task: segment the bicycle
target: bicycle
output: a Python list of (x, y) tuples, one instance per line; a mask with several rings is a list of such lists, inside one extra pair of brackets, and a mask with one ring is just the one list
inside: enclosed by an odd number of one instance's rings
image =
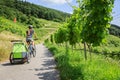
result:
[[(32, 40), (28, 40), (28, 48), (30, 56), (30, 58), (32, 54), (34, 58), (36, 55), (36, 47), (35, 43), (33, 47)], [(36, 40), (38, 39), (33, 39)]]

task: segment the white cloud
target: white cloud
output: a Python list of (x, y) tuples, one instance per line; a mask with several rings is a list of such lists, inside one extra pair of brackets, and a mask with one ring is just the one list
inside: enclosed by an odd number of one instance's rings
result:
[(42, 0), (48, 3), (59, 4), (64, 4), (68, 2), (72, 2), (72, 0)]

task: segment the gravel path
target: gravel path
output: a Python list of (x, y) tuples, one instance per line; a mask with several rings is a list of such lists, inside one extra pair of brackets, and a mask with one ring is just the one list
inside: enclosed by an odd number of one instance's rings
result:
[(2, 63), (0, 63), (0, 80), (60, 80), (59, 75), (59, 71), (54, 68), (56, 68), (56, 64), (54, 59), (52, 55), (48, 49), (42, 44), (40, 44), (36, 46), (37, 48), (37, 53), (35, 58), (32, 58), (30, 63), (28, 64), (29, 63), (19, 64), (11, 65), (9, 62), (9, 61)]

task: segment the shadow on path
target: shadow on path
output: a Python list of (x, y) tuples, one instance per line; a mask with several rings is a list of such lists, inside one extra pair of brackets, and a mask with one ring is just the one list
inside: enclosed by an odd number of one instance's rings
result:
[(46, 48), (44, 51), (44, 53), (45, 57), (42, 59), (43, 61), (42, 65), (41, 63), (42, 67), (40, 68), (35, 68), (34, 70), (39, 72), (38, 74), (34, 74), (38, 76), (40, 80), (60, 80), (59, 76), (59, 72), (56, 68), (56, 63), (53, 56), (50, 51), (49, 52)]
[(18, 65), (22, 65), (24, 63), (16, 63), (12, 64), (8, 62), (0, 64), (3, 66), (13, 66)]

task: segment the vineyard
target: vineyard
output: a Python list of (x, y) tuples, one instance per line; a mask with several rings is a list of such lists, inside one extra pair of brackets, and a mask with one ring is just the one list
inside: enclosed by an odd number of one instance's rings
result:
[[(61, 80), (120, 80), (120, 45), (119, 28), (115, 28), (113, 25), (111, 29), (111, 25), (110, 23), (112, 19), (112, 15), (111, 15), (114, 2), (114, 0), (76, 0), (80, 7), (73, 7), (74, 11), (72, 15), (67, 15), (71, 17), (67, 19), (66, 18), (66, 22), (61, 22), (62, 20), (62, 16), (59, 17), (58, 14), (55, 16), (59, 18), (57, 18), (51, 17), (53, 21), (49, 21), (50, 15), (54, 15), (55, 14), (51, 14), (46, 17), (48, 20), (42, 19), (38, 19), (42, 17), (35, 14), (29, 18), (30, 17), (26, 15), (27, 11), (24, 15), (20, 12), (18, 12), (18, 14), (22, 14), (21, 17), (17, 18), (18, 20), (15, 22), (13, 22), (13, 18), (17, 16), (11, 17), (9, 17), (10, 15), (0, 12), (5, 15), (0, 16), (0, 46), (0, 62), (4, 60), (8, 59), (9, 53), (11, 49), (11, 47), (10, 40), (15, 39), (21, 39), (25, 40), (25, 33), (28, 26), (28, 24), (33, 24), (35, 31), (40, 42), (45, 40), (45, 44), (53, 54), (57, 63), (57, 67), (56, 67), (60, 72), (60, 74)], [(18, 11), (17, 8), (19, 9), (18, 6), (16, 9), (12, 9), (7, 7), (1, 6), (5, 8), (0, 8), (4, 13), (4, 9), (11, 12), (11, 15), (13, 15), (14, 11)], [(28, 4), (32, 7), (32, 4), (26, 3), (23, 4)], [(65, 21), (64, 17), (62, 21)], [(7, 16), (8, 19), (4, 18)], [(32, 12), (32, 9), (29, 10)], [(44, 10), (43, 13), (44, 15)], [(57, 23), (60, 22), (62, 23)], [(109, 34), (111, 33), (112, 35)]]
[(96, 47), (101, 45), (102, 44), (106, 43), (106, 36), (110, 35), (109, 34), (110, 22), (112, 20), (112, 16), (111, 14), (113, 6), (114, 0), (102, 1), (95, 1), (85, 0), (83, 1), (78, 1), (79, 5), (79, 7), (74, 9), (74, 13), (72, 15), (70, 19), (68, 19), (66, 23), (61, 26), (61, 27), (54, 35), (54, 37), (55, 43), (59, 43), (58, 44), (66, 42), (66, 43), (68, 42), (72, 47), (81, 42), (82, 43), (84, 44), (84, 48), (85, 58), (87, 60), (86, 50), (87, 46), (90, 52), (92, 51), (92, 47)]
[[(57, 63), (57, 69), (60, 70), (60, 74), (61, 80), (119, 80), (120, 78), (120, 64), (118, 60), (114, 60), (111, 58), (103, 56), (105, 55), (99, 55), (94, 53), (90, 53), (92, 54), (92, 58), (89, 54), (87, 54), (88, 59), (86, 61), (84, 58), (84, 50), (75, 50), (75, 48), (72, 52), (70, 45), (67, 46), (69, 47), (66, 51), (66, 46), (62, 44), (62, 45), (53, 44), (53, 43), (46, 41), (45, 43), (46, 45), (53, 54)], [(86, 52), (88, 53), (90, 52)]]
[(53, 53), (55, 57), (58, 64), (57, 68), (60, 70), (61, 79), (64, 80), (119, 80), (120, 78), (120, 71), (119, 67), (120, 63), (119, 64), (120, 58), (120, 38), (109, 34), (110, 23), (112, 19), (112, 15), (111, 14), (114, 2), (114, 0), (105, 0), (107, 1), (101, 0), (78, 0), (79, 6), (80, 7), (75, 7), (74, 11), (71, 17), (61, 26), (59, 30), (58, 30), (48, 39), (46, 39), (45, 43), (48, 47)]

